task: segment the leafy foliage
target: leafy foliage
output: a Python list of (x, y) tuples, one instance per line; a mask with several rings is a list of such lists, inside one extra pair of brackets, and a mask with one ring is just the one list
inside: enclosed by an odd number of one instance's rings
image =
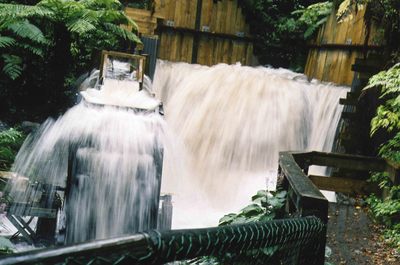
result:
[(252, 203), (244, 208), (237, 214), (233, 213), (226, 215), (220, 219), (219, 224), (221, 226), (231, 224), (235, 224), (252, 222), (259, 221), (266, 221), (274, 219), (278, 216), (281, 211), (286, 199), (286, 191), (271, 191), (261, 190), (256, 193), (252, 198)]
[(328, 17), (331, 13), (333, 8), (333, 3), (328, 1), (326, 2), (317, 3), (311, 5), (306, 8), (302, 9), (292, 12), (292, 14), (298, 14), (302, 15), (298, 18), (297, 23), (300, 27), (305, 28), (304, 35), (304, 39), (309, 39), (316, 31), (319, 27), (327, 21)]
[(126, 51), (132, 50), (140, 40), (135, 33), (137, 26), (135, 22), (124, 14), (122, 4), (117, 0), (24, 0), (20, 1), (0, 0), (0, 87), (0, 101), (5, 103), (0, 106), (0, 111), (4, 116), (13, 117), (17, 116), (20, 120), (26, 119), (39, 120), (50, 115), (57, 115), (57, 112), (63, 112), (73, 99), (71, 87), (77, 78), (84, 73), (99, 65), (97, 60), (102, 49)]
[[(259, 190), (256, 195), (252, 196), (252, 203), (242, 209), (237, 214), (233, 213), (226, 215), (219, 220), (219, 226), (221, 226), (233, 224), (237, 224), (253, 222), (263, 222), (275, 219), (281, 217), (283, 212), (283, 208), (285, 204), (287, 192), (282, 190), (274, 191)], [(263, 249), (263, 255), (272, 256), (276, 251), (278, 247), (271, 247)], [(252, 253), (248, 253), (248, 255), (254, 255)]]
[(5, 171), (9, 170), (11, 166), (14, 161), (15, 157), (25, 138), (24, 134), (17, 130), (17, 129), (12, 128), (5, 131), (0, 132), (0, 170)]
[(311, 17), (318, 17), (317, 22), (323, 19), (324, 8), (330, 4), (324, 4), (308, 7), (319, 2), (318, 0), (246, 0), (238, 1), (242, 6), (245, 15), (250, 26), (251, 32), (255, 38), (254, 48), (261, 64), (268, 64), (277, 67), (291, 68), (293, 70), (301, 72), (305, 63), (307, 52), (306, 42), (304, 38), (304, 33), (308, 30), (306, 36), (310, 37), (317, 27), (313, 29), (315, 25), (308, 22)]
[(389, 132), (396, 131), (400, 130), (400, 62), (388, 70), (379, 73), (370, 78), (368, 85), (365, 89), (369, 89), (375, 87), (381, 88), (381, 93), (380, 98), (385, 102), (377, 108), (377, 115), (372, 119), (371, 126), (371, 136), (379, 129), (384, 129)]
[[(379, 130), (384, 130), (392, 135), (385, 143), (380, 146), (379, 151), (380, 156), (397, 164), (400, 164), (400, 62), (388, 70), (379, 73), (370, 78), (368, 85), (365, 89), (380, 88), (380, 99), (384, 102), (378, 107), (376, 116), (371, 120), (371, 135), (373, 135)], [(388, 242), (400, 249), (400, 186), (394, 185), (387, 174), (373, 174), (371, 180), (378, 183), (381, 188), (388, 190), (388, 196), (383, 199), (371, 195), (368, 201), (371, 211), (374, 217), (386, 225), (387, 229), (385, 233)]]

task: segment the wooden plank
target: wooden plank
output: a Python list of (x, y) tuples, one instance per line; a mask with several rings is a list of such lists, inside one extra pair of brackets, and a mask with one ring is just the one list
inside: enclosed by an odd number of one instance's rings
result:
[(330, 81), (330, 79), (329, 77), (333, 66), (332, 65), (333, 59), (336, 55), (336, 52), (327, 52), (326, 54), (326, 58), (325, 63), (323, 67), (322, 75), (320, 80), (325, 81)]
[(171, 21), (172, 19), (174, 22), (174, 27), (186, 27), (184, 19), (184, 11), (183, 9), (186, 2), (186, 0), (176, 0), (175, 3), (176, 1), (175, 7), (173, 11), (171, 10), (170, 12), (172, 17)]
[(315, 78), (322, 80), (323, 78), (323, 73), (325, 68), (325, 64), (328, 52), (326, 51), (320, 51), (319, 53), (318, 64), (318, 68), (316, 74), (315, 73)]
[(155, 10), (154, 16), (158, 18), (165, 19), (166, 19), (166, 13), (168, 0), (154, 0), (155, 2)]
[(364, 156), (336, 153), (314, 152), (306, 152), (308, 153), (293, 154), (297, 161), (297, 157), (301, 158), (306, 156), (310, 159), (309, 165), (315, 165), (333, 167), (339, 168), (356, 170), (365, 171), (385, 171), (387, 167), (387, 164), (385, 160), (380, 158)]
[(326, 198), (322, 194), (319, 190), (305, 174), (297, 164), (293, 157), (291, 153), (287, 152), (279, 152), (279, 170), (283, 175), (287, 181), (290, 187), (292, 197), (292, 201), (294, 205), (301, 215), (304, 216), (310, 214), (315, 215), (325, 222), (327, 222), (328, 202)]
[(221, 14), (220, 27), (220, 32), (224, 33), (228, 33), (227, 28), (226, 30), (227, 21), (230, 18), (227, 16), (228, 6), (228, 0), (222, 0), (221, 3), (221, 11), (220, 9)]
[(211, 32), (217, 32), (217, 22), (216, 24), (217, 13), (218, 5), (213, 0), (212, 3), (212, 10), (211, 14), (210, 29)]
[(377, 194), (380, 193), (379, 189), (375, 183), (375, 185), (371, 183), (361, 180), (348, 178), (338, 177), (332, 177), (320, 176), (310, 175), (309, 178), (319, 189), (338, 192), (355, 195), (369, 195), (373, 193)]
[(201, 15), (200, 26), (200, 30), (202, 30), (203, 26), (205, 26), (209, 27), (209, 21), (211, 13), (210, 12), (210, 0), (202, 0), (202, 5), (201, 9), (202, 9)]
[(227, 1), (226, 21), (226, 23), (224, 31), (225, 33), (234, 34), (235, 34), (233, 29), (234, 21), (233, 15), (234, 11), (237, 6), (237, 0), (233, 1)]
[(253, 53), (253, 45), (252, 43), (248, 43), (246, 58), (246, 65), (252, 65)]
[[(188, 10), (188, 24), (189, 28), (195, 29), (196, 20), (197, 12), (197, 1), (187, 0), (189, 1)], [(201, 19), (200, 21), (200, 29), (201, 27)], [(205, 0), (201, 0), (203, 1)]]
[(166, 19), (168, 20), (172, 20), (175, 24), (175, 20), (174, 22), (175, 17), (176, 7), (177, 1), (175, 0), (168, 0), (167, 11)]
[(348, 98), (340, 98), (339, 100), (339, 104), (342, 105), (344, 105), (357, 106), (359, 102), (358, 99)]

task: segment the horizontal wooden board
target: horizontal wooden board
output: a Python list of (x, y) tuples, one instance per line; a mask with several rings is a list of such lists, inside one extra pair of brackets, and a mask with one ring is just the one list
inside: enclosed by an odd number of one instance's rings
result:
[(374, 184), (361, 180), (348, 178), (338, 177), (332, 177), (320, 176), (310, 175), (309, 178), (319, 189), (324, 190), (339, 192), (348, 194), (367, 195), (379, 192), (379, 188)]

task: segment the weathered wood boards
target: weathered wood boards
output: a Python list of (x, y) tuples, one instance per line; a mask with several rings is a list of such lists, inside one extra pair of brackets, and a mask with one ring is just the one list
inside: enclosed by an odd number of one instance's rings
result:
[(364, 57), (370, 50), (379, 50), (383, 44), (379, 29), (372, 23), (369, 29), (366, 27), (365, 18), (366, 7), (361, 7), (361, 9), (349, 16), (350, 18), (340, 23), (336, 20), (336, 11), (333, 11), (328, 20), (320, 29), (316, 37), (309, 44), (310, 48), (305, 69), (305, 73), (308, 77), (343, 85), (350, 85), (354, 77), (354, 73), (351, 68), (357, 58)]
[[(159, 34), (160, 42), (158, 54), (158, 58), (171, 61), (179, 61), (191, 63), (197, 63), (205, 65), (213, 65), (219, 63), (225, 63), (232, 64), (238, 62), (247, 66), (252, 63), (253, 46), (247, 23), (237, 0), (223, 0), (219, 1), (209, 0), (156, 0), (154, 12), (143, 10), (127, 8), (126, 13), (136, 21), (139, 27), (139, 32), (143, 34)], [(157, 18), (160, 24), (157, 27)]]
[(138, 27), (139, 33), (147, 35), (153, 35), (155, 30), (157, 26), (157, 17), (153, 15), (151, 11), (147, 10), (132, 8), (127, 7), (125, 10), (126, 15), (134, 19)]

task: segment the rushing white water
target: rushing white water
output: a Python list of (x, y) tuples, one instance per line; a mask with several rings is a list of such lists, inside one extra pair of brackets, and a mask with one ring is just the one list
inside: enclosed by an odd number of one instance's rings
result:
[(174, 174), (164, 173), (163, 190), (174, 194), (174, 214), (173, 227), (193, 227), (215, 225), (221, 216), (231, 211), (236, 211), (247, 204), (251, 195), (260, 189), (274, 189), (279, 151), (290, 150), (311, 150), (330, 151), (334, 140), (335, 131), (340, 117), (341, 110), (338, 99), (346, 94), (346, 88), (315, 82), (310, 82), (302, 75), (284, 69), (256, 68), (221, 64), (211, 67), (158, 61), (153, 87), (164, 104), (166, 119), (169, 125), (183, 142), (188, 169), (186, 175), (178, 177)]
[[(18, 175), (12, 183), (10, 195), (14, 202), (11, 211), (17, 213), (26, 210), (16, 202), (34, 203), (41, 200), (40, 196), (46, 187), (41, 184), (48, 184), (69, 187), (64, 207), (66, 218), (66, 239), (68, 243), (111, 237), (153, 228), (158, 210), (159, 182), (161, 163), (165, 124), (161, 116), (155, 112), (137, 112), (132, 109), (106, 106), (94, 106), (84, 101), (69, 110), (57, 120), (50, 119), (46, 121), (35, 135), (29, 137), (19, 152), (12, 170)], [(123, 102), (126, 98), (125, 90), (114, 89), (113, 99), (120, 97)], [(75, 159), (69, 159), (73, 164), (71, 177), (68, 181), (71, 185), (67, 185), (68, 154)], [(50, 188), (50, 196), (46, 202), (41, 202), (43, 207), (47, 207), (52, 203), (55, 190)], [(113, 82), (105, 83), (106, 91), (112, 89)], [(32, 185), (27, 188), (26, 176)]]
[[(222, 64), (211, 67), (159, 61), (157, 66), (154, 85), (159, 98), (164, 102), (167, 122), (175, 134), (172, 138), (160, 116), (154, 113), (138, 113), (128, 108), (96, 107), (82, 103), (74, 107), (58, 120), (48, 120), (36, 135), (29, 138), (20, 151), (13, 169), (17, 173), (33, 181), (66, 187), (68, 154), (72, 149), (75, 156), (72, 183), (66, 206), (67, 242), (78, 242), (95, 238), (103, 238), (146, 229), (153, 220), (150, 213), (157, 202), (157, 164), (154, 158), (159, 158), (159, 150), (163, 147), (166, 153), (163, 169), (162, 191), (173, 194), (174, 207), (173, 224), (174, 228), (215, 226), (219, 218), (231, 211), (236, 211), (247, 204), (251, 195), (260, 189), (274, 189), (279, 150), (320, 150), (327, 151), (331, 149), (341, 110), (338, 101), (346, 92), (346, 88), (315, 82), (308, 82), (304, 76), (282, 69), (256, 68)], [(137, 106), (143, 103), (137, 95), (125, 87), (126, 83), (115, 81), (105, 84), (113, 87), (103, 90), (105, 95), (91, 89), (82, 95), (93, 103), (129, 106)], [(35, 199), (36, 188), (29, 189), (30, 193), (21, 193), (27, 181), (15, 181), (11, 195), (18, 201), (30, 202)], [(142, 106), (155, 106), (156, 100), (152, 99)], [(147, 89), (147, 96), (153, 94), (153, 90)]]

